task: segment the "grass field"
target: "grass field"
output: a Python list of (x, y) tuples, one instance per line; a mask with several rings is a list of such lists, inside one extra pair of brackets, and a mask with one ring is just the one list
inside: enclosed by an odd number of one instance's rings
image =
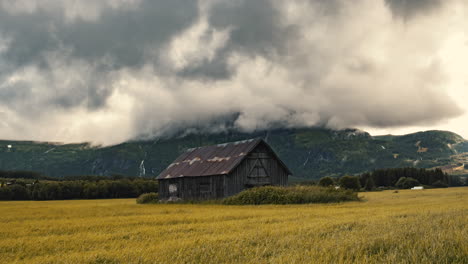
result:
[(417, 191), (401, 191), (397, 194), (390, 191), (359, 194), (365, 201), (336, 204), (312, 205), (242, 206), (202, 205), (136, 205), (134, 199), (112, 200), (23, 202), (0, 202), (0, 263), (354, 263), (468, 263), (468, 187)]

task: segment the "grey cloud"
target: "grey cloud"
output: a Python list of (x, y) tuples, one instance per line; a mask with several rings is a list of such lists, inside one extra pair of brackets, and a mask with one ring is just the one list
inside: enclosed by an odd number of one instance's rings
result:
[(117, 67), (125, 66), (130, 67), (138, 66), (149, 61), (145, 57), (145, 51), (148, 47), (161, 48), (161, 45), (167, 41), (173, 36), (183, 29), (191, 25), (198, 16), (197, 1), (183, 0), (177, 0), (175, 1), (145, 1), (136, 9), (120, 11), (111, 10), (103, 13), (97, 23), (92, 22), (76, 23), (65, 27), (61, 32), (59, 38), (63, 40), (64, 45), (72, 47), (73, 55), (78, 57), (85, 58), (91, 61), (100, 58), (108, 57), (112, 59), (112, 63)]
[[(54, 67), (47, 58), (48, 53), (64, 50), (71, 60), (77, 59), (86, 61), (95, 67), (96, 72), (87, 74), (93, 75), (89, 83), (78, 83), (72, 94), (59, 95), (53, 102), (64, 107), (74, 107), (82, 103), (87, 98), (89, 108), (96, 108), (103, 107), (107, 97), (111, 92), (109, 88), (103, 88), (100, 84), (104, 79), (107, 72), (125, 67), (138, 67), (146, 63), (159, 63), (149, 60), (144, 51), (149, 48), (161, 49), (162, 45), (181, 30), (191, 25), (198, 15), (197, 2), (188, 0), (175, 0), (173, 1), (142, 1), (138, 8), (124, 9), (111, 9), (103, 10), (98, 19), (89, 21), (81, 19), (67, 21), (64, 10), (44, 7), (38, 9), (30, 14), (12, 13), (4, 9), (0, 9), (0, 32), (12, 40), (1, 58), (8, 67), (2, 71), (0, 75), (7, 75), (20, 68), (34, 65), (46, 74)], [(23, 94), (23, 100), (29, 97)], [(15, 88), (5, 88), (11, 90)]]
[(236, 52), (253, 56), (261, 55), (272, 58), (280, 53), (286, 53), (287, 43), (289, 39), (293, 39), (295, 33), (293, 25), (283, 25), (280, 20), (281, 15), (274, 1), (264, 0), (248, 1), (250, 0), (237, 0), (233, 1), (220, 1), (216, 2), (210, 11), (208, 19), (210, 26), (216, 30), (230, 30), (229, 41), (223, 48), (218, 51), (215, 58), (211, 61), (206, 61), (200, 65), (190, 66), (184, 69), (179, 73), (181, 77), (208, 79), (225, 79), (230, 77), (235, 69), (229, 68), (228, 59), (231, 54)]
[(248, 53), (257, 54), (259, 53), (267, 55), (273, 51), (282, 47), (290, 36), (287, 27), (281, 24), (280, 12), (272, 1), (264, 0), (251, 1), (245, 0), (240, 1), (223, 2), (215, 6), (212, 11), (210, 17), (210, 24), (215, 28), (232, 28), (230, 36), (229, 48), (239, 50)]
[[(335, 128), (359, 126), (386, 127), (436, 123), (458, 115), (462, 112), (441, 88), (445, 82), (444, 66), (432, 67), (432, 56), (437, 53), (439, 38), (417, 27), (407, 29), (423, 34), (424, 39), (419, 39), (417, 34), (405, 34), (388, 14), (388, 7), (396, 16), (408, 19), (439, 7), (442, 2), (437, 0), (400, 1), (394, 0), (330, 1), (308, 0), (275, 1), (271, 0), (178, 0), (138, 1), (112, 6), (112, 1), (103, 1), (97, 6), (85, 6), (92, 14), (76, 13), (70, 1), (24, 1), (35, 5), (12, 10), (0, 0), (0, 38), (9, 39), (0, 52), (0, 109), (8, 118), (7, 124), (22, 131), (41, 131), (36, 134), (5, 132), (0, 137), (18, 137), (48, 140), (87, 140), (109, 144), (132, 138), (166, 135), (188, 130), (215, 131), (230, 128), (251, 130), (282, 126), (288, 127), (322, 125)], [(429, 41), (435, 44), (416, 51), (412, 47), (425, 44)], [(378, 14), (365, 13), (361, 10), (377, 10)], [(434, 21), (445, 19), (434, 16)]]
[(420, 14), (424, 14), (428, 12), (432, 11), (442, 6), (444, 2), (449, 0), (390, 0), (385, 0), (386, 4), (388, 5), (392, 12), (395, 16), (400, 17), (404, 19), (410, 19), (415, 16)]
[(2, 104), (12, 106), (13, 103), (24, 99), (28, 97), (31, 92), (31, 88), (28, 84), (24, 82), (20, 82), (8, 87), (2, 86), (0, 86), (0, 100)]
[(5, 57), (10, 63), (14, 63), (19, 66), (38, 60), (43, 52), (57, 49), (62, 46), (69, 48), (74, 56), (92, 61), (107, 57), (111, 59), (114, 66), (119, 67), (140, 65), (146, 61), (144, 51), (148, 46), (158, 47), (179, 31), (190, 25), (198, 16), (197, 2), (188, 0), (176, 0), (172, 1), (144, 1), (137, 8), (120, 10), (116, 9), (104, 10), (97, 21), (84, 21), (79, 19), (68, 23), (63, 13), (49, 12), (43, 9), (28, 15), (11, 14), (6, 10), (0, 10), (1, 31), (7, 36), (11, 36), (13, 40), (7, 52)]

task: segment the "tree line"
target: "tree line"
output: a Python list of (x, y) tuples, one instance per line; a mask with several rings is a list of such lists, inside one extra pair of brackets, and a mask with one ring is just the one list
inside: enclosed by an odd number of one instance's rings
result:
[(451, 186), (462, 186), (463, 184), (459, 176), (452, 176), (445, 173), (439, 168), (431, 170), (419, 168), (410, 168), (402, 168), (380, 169), (369, 173), (365, 173), (360, 176), (360, 183), (364, 186), (366, 182), (370, 179), (374, 182), (375, 186), (393, 187), (397, 185), (398, 181), (402, 178), (410, 179), (409, 178), (416, 180), (420, 185), (422, 185), (441, 187), (442, 184), (446, 187)]
[[(27, 174), (32, 177), (21, 178), (12, 176), (24, 175), (24, 174), (0, 172), (0, 200), (56, 200), (79, 199), (98, 199), (121, 198), (135, 198), (144, 193), (157, 192), (158, 188), (157, 180), (153, 179), (130, 177), (115, 175), (110, 177), (96, 176), (76, 176), (60, 179), (48, 177), (43, 178), (40, 174)], [(35, 178), (31, 175), (40, 176)], [(10, 177), (2, 177), (8, 175)]]
[(438, 168), (433, 170), (414, 168), (400, 168), (380, 169), (362, 174), (357, 176), (344, 176), (338, 179), (334, 179), (330, 177), (324, 177), (317, 183), (322, 186), (338, 185), (345, 188), (358, 190), (362, 188), (366, 190), (372, 190), (378, 187), (393, 187), (405, 189), (420, 185), (437, 188), (453, 186), (462, 186), (465, 184), (460, 177), (448, 175)]
[(58, 178), (48, 177), (38, 172), (30, 171), (6, 171), (0, 170), (0, 178), (7, 179), (26, 179), (45, 180), (61, 180)]

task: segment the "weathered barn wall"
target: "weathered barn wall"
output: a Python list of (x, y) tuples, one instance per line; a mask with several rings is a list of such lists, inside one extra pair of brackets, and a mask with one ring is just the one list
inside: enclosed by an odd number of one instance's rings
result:
[[(238, 193), (247, 188), (258, 186), (271, 185), (286, 186), (288, 182), (288, 173), (267, 147), (262, 144), (260, 144), (226, 177), (225, 196), (230, 196)], [(262, 169), (266, 172), (264, 174)]]
[[(218, 199), (224, 197), (224, 175), (217, 175), (215, 176), (193, 177), (185, 177), (170, 179), (160, 180), (159, 185), (159, 195), (160, 199), (168, 199), (171, 197), (175, 197), (180, 198), (184, 200), (197, 200)], [(177, 191), (170, 191), (170, 185), (176, 185)]]
[(287, 185), (288, 179), (290, 172), (284, 164), (278, 158), (269, 146), (261, 139), (255, 140), (248, 140), (193, 149), (189, 150), (183, 154), (158, 176), (159, 182), (159, 195), (161, 199), (178, 198), (186, 200), (196, 200), (217, 199), (230, 196), (238, 193), (248, 188), (259, 186), (272, 185), (283, 186)]
[(224, 188), (223, 190), (224, 182), (224, 176), (221, 175), (217, 176), (195, 177), (185, 177), (183, 182), (183, 188), (184, 192), (182, 196), (186, 200), (201, 200), (212, 199), (223, 198), (224, 194)]

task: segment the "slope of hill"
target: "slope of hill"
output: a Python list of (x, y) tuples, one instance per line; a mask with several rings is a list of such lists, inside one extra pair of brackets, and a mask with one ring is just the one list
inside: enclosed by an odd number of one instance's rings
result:
[(50, 176), (82, 175), (86, 174), (109, 175), (114, 174), (135, 175), (151, 177), (155, 176), (169, 164), (182, 152), (188, 148), (258, 137), (264, 138), (277, 152), (297, 177), (318, 178), (327, 175), (353, 174), (378, 168), (401, 167), (412, 166), (425, 168), (455, 166), (464, 166), (464, 153), (468, 151), (468, 143), (459, 135), (444, 131), (429, 131), (400, 136), (387, 135), (374, 137), (363, 131), (352, 129), (337, 131), (315, 128), (308, 129), (281, 129), (249, 133), (230, 132), (211, 135), (189, 135), (175, 138), (146, 141), (132, 141), (109, 147), (95, 147), (88, 144), (60, 144), (44, 142), (16, 141), (0, 141), (0, 170), (29, 170), (38, 171)]

